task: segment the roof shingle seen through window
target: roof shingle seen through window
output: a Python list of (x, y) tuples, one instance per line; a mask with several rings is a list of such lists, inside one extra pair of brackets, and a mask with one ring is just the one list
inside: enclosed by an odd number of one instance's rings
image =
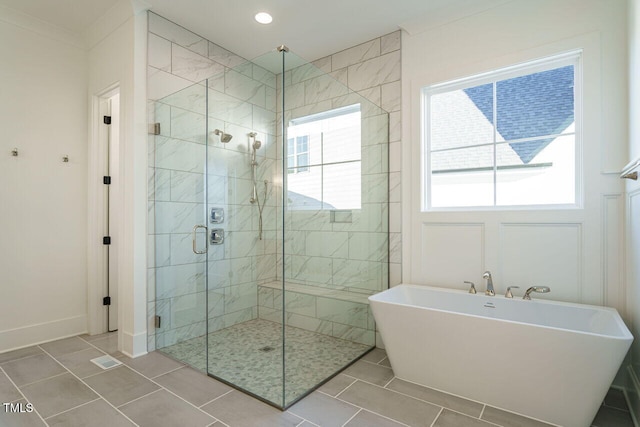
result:
[[(574, 121), (574, 67), (572, 65), (496, 82), (497, 132), (507, 141), (518, 139), (560, 134)], [(493, 84), (486, 84), (470, 88), (464, 89), (464, 93), (469, 97), (489, 122), (493, 123)], [(547, 138), (534, 141), (510, 144), (524, 164), (528, 163), (554, 139)]]

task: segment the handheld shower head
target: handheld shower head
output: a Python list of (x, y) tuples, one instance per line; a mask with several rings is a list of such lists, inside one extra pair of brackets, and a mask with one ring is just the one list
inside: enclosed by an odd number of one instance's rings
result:
[(253, 139), (253, 142), (252, 147), (254, 152), (261, 147), (262, 142), (256, 139), (257, 135), (257, 133), (255, 132), (251, 132), (249, 133), (248, 134), (249, 138)]
[(233, 137), (231, 134), (225, 133), (221, 130), (219, 129), (215, 129), (214, 132), (215, 135), (219, 135), (220, 137), (220, 141), (223, 143), (228, 143)]
[(251, 163), (254, 182), (254, 198), (255, 196), (255, 169), (258, 164), (256, 159), (257, 155), (257, 151), (261, 146), (262, 142), (256, 139), (257, 135), (257, 133), (255, 132), (251, 132), (247, 135), (253, 140), (253, 144), (251, 145), (252, 149), (251, 156)]

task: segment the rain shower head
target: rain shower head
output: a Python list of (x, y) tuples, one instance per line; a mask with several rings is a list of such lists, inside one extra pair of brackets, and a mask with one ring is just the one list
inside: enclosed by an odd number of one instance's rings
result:
[(223, 143), (227, 143), (231, 140), (233, 136), (231, 134), (225, 133), (219, 129), (215, 129), (214, 132), (215, 135), (219, 135), (220, 137), (220, 141)]

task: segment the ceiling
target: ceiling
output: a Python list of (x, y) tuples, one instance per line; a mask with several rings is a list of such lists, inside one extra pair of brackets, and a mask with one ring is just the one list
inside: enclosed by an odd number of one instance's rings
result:
[[(150, 5), (152, 11), (173, 21), (247, 59), (252, 59), (283, 44), (307, 60), (311, 61), (402, 28), (410, 32), (417, 32), (480, 12), (512, 0), (178, 0), (142, 0)], [(35, 17), (79, 35), (84, 34), (86, 29), (119, 0), (0, 0), (0, 4)], [(258, 24), (253, 17), (259, 11), (269, 12), (273, 17), (273, 22), (269, 25)]]

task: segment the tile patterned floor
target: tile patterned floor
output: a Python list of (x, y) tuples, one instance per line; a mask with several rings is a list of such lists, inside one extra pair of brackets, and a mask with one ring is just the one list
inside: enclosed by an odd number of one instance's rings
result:
[[(308, 426), (383, 427), (412, 426), (441, 427), (540, 427), (548, 425), (484, 405), (396, 379), (383, 350), (376, 349), (283, 413), (156, 351), (134, 360), (116, 352), (113, 335), (75, 337), (11, 352), (0, 354), (0, 400), (26, 409), (28, 404), (33, 404), (34, 412), (7, 413), (0, 406), (0, 427), (32, 426), (92, 426), (103, 427), (137, 426), (168, 427), (210, 426), (251, 427)], [(622, 392), (612, 390), (607, 396), (594, 422), (593, 427), (633, 427)], [(88, 360), (108, 352), (123, 361), (123, 366), (103, 371)]]
[[(282, 382), (282, 328), (280, 324), (260, 319), (255, 319), (209, 334), (209, 372), (225, 380), (281, 406), (283, 397)], [(285, 354), (286, 400), (287, 404), (294, 401), (343, 368), (369, 350), (370, 346), (364, 345), (288, 326), (285, 330)], [(205, 341), (204, 337), (199, 337), (159, 350), (202, 371), (206, 372), (206, 361), (204, 351)], [(266, 347), (271, 347), (271, 351), (260, 351)]]

